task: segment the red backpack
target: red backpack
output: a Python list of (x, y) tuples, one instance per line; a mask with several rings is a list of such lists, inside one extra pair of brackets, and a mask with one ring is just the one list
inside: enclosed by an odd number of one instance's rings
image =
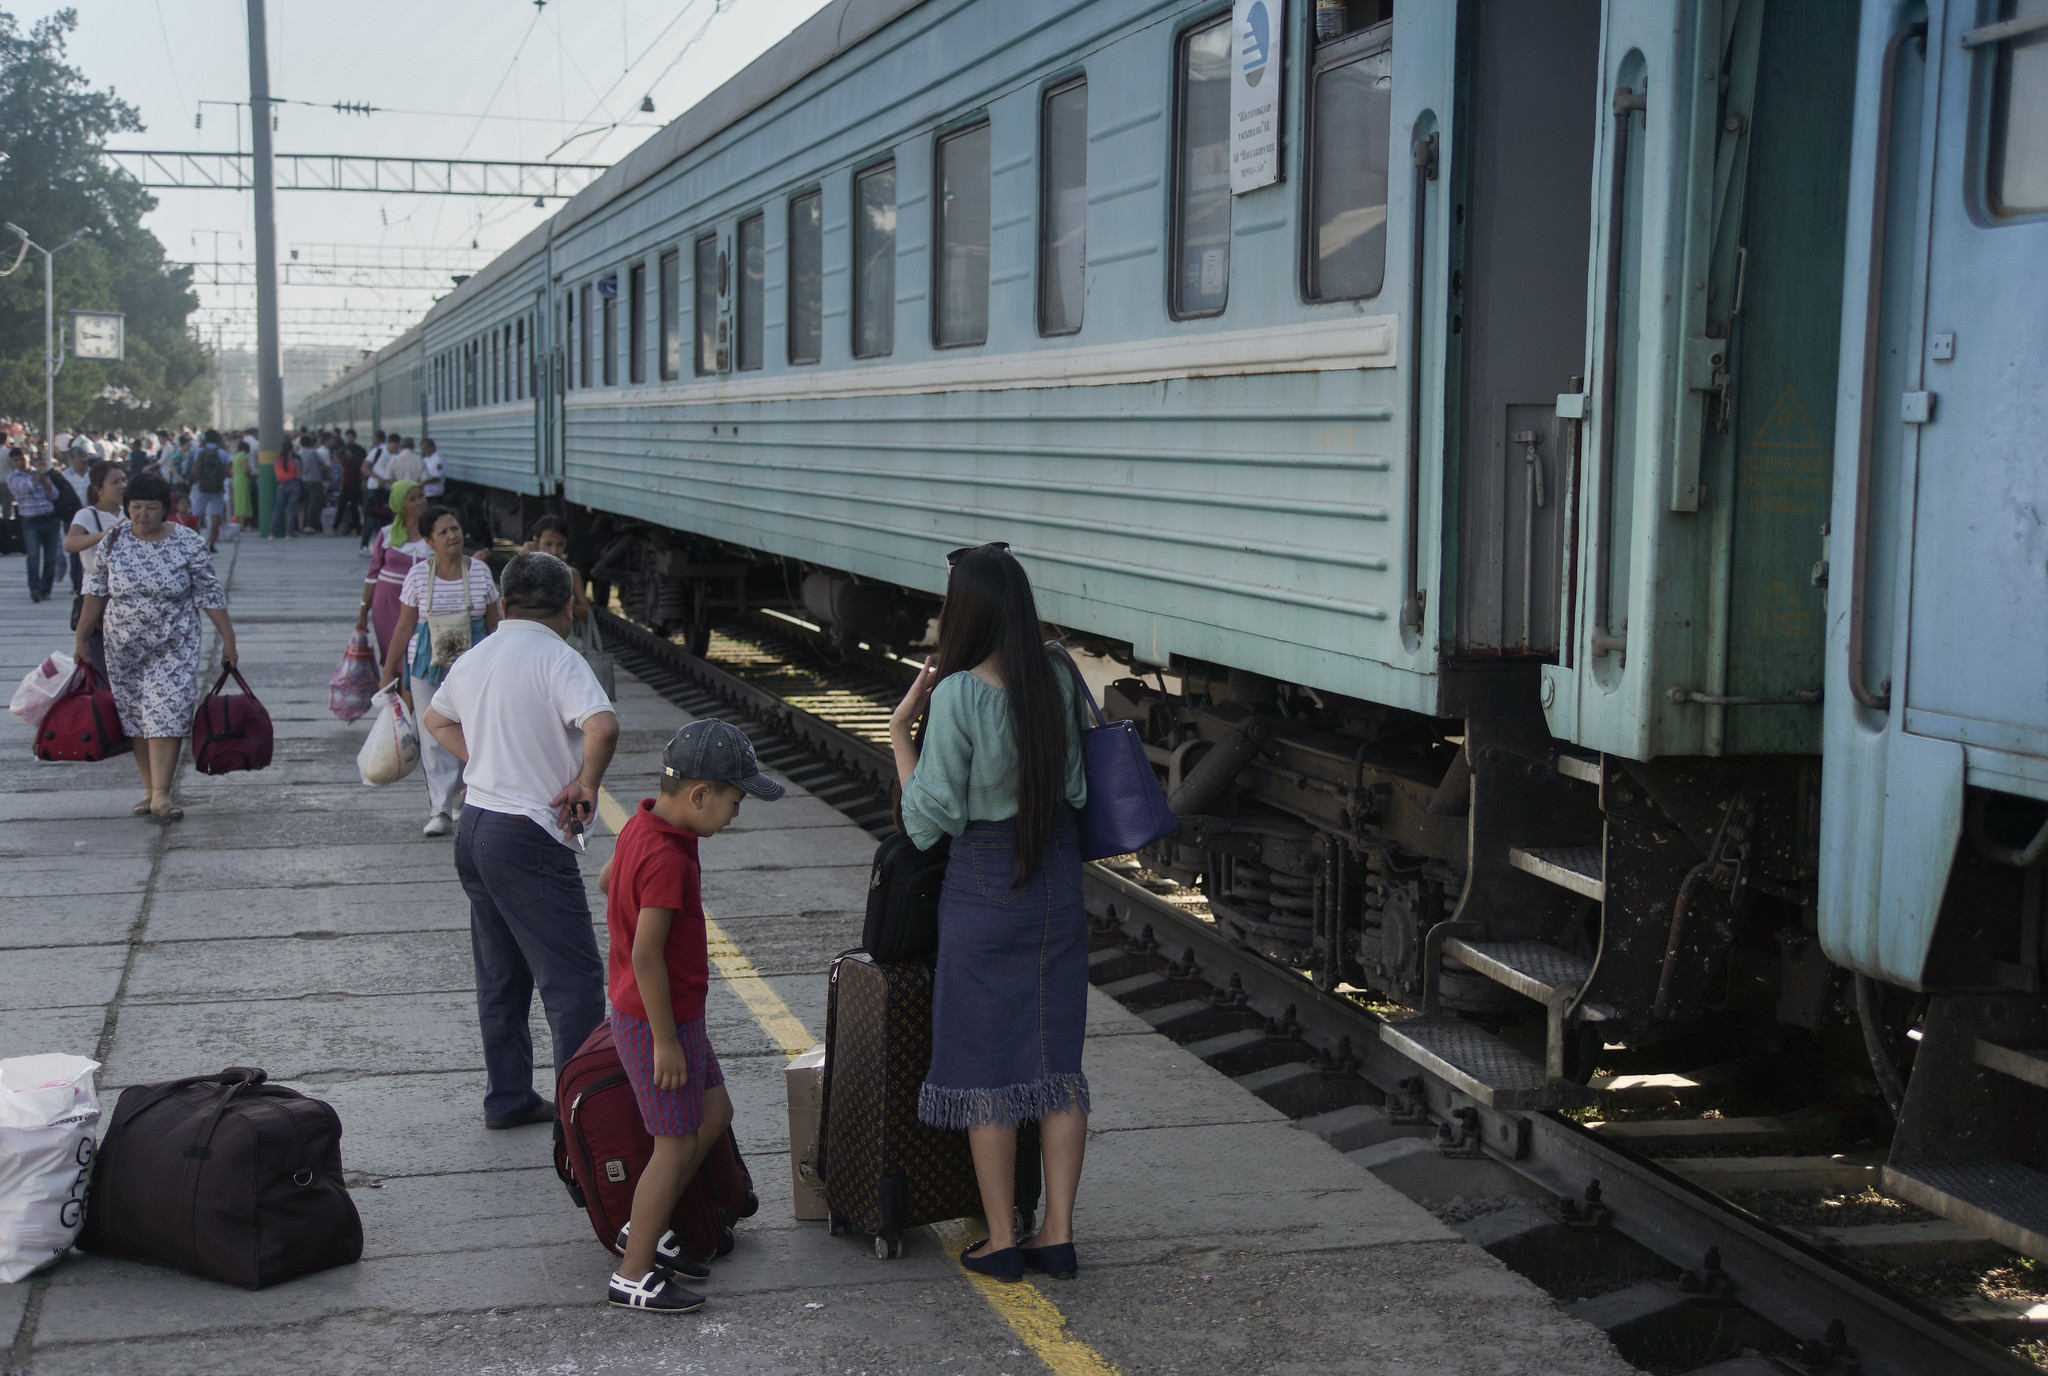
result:
[[(195, 767), (201, 774), (212, 775), (268, 768), (273, 756), (273, 727), (270, 717), (235, 667), (224, 668), (213, 690), (200, 701), (193, 725), (193, 751)], [(231, 675), (241, 690), (240, 696), (226, 696), (222, 690)]]
[[(554, 1164), (573, 1201), (586, 1212), (599, 1241), (617, 1254), (618, 1231), (630, 1219), (633, 1192), (654, 1148), (616, 1049), (608, 1020), (599, 1024), (577, 1053), (558, 1071)], [(689, 1258), (701, 1263), (728, 1253), (734, 1245), (733, 1223), (758, 1211), (759, 1202), (730, 1128), (713, 1146), (697, 1175), (688, 1183), (671, 1217), (670, 1226)]]
[(96, 762), (132, 751), (132, 743), (124, 731), (112, 691), (89, 662), (80, 662), (69, 690), (50, 707), (39, 726), (32, 748), (37, 759), (52, 761)]

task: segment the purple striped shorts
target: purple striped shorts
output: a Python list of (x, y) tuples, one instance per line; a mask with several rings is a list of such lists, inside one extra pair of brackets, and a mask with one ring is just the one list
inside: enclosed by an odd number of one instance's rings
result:
[(708, 1088), (725, 1084), (722, 1070), (710, 1044), (702, 1017), (677, 1025), (677, 1033), (685, 1058), (689, 1078), (682, 1089), (661, 1089), (655, 1082), (652, 1028), (648, 1022), (615, 1009), (609, 1014), (614, 1043), (649, 1133), (654, 1136), (682, 1136), (696, 1131), (703, 1121), (704, 1095)]

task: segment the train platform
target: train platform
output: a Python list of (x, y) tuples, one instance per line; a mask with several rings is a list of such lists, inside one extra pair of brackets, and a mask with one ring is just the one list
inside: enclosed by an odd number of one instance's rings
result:
[[(363, 1261), (253, 1293), (145, 1265), (73, 1254), (30, 1281), (0, 1288), (0, 1341), (10, 1376), (318, 1371), (552, 1373), (1203, 1373), (1627, 1373), (1605, 1337), (1346, 1157), (1092, 990), (1086, 1061), (1095, 1107), (1076, 1226), (1083, 1267), (1078, 1280), (1001, 1286), (963, 1273), (953, 1254), (980, 1235), (969, 1222), (912, 1231), (899, 1261), (792, 1216), (782, 1069), (788, 1052), (822, 1036), (828, 960), (856, 943), (872, 837), (799, 786), (778, 804), (748, 803), (734, 829), (704, 844), (705, 900), (716, 927), (709, 1018), (763, 1206), (707, 1285), (707, 1308), (675, 1319), (613, 1311), (602, 1300), (611, 1260), (552, 1174), (547, 1129), (485, 1131), (465, 905), (447, 839), (423, 838), (424, 790), (416, 778), (379, 791), (361, 786), (353, 762), (361, 731), (330, 716), (325, 687), (347, 638), (363, 566), (350, 539), (224, 545), (220, 555), (247, 678), (277, 724), (276, 763), (263, 773), (205, 779), (184, 763), (175, 793), (187, 819), (165, 828), (128, 815), (138, 788), (127, 758), (96, 765), (39, 765), (20, 722), (0, 727), (0, 1057), (57, 1050), (95, 1056), (107, 1116), (123, 1086), (247, 1064), (335, 1105), (343, 1120), (342, 1156), (367, 1235)], [(602, 815), (613, 824), (654, 785), (659, 751), (685, 714), (622, 670), (618, 702), (623, 732)], [(14, 681), (48, 650), (69, 647), (65, 597), (32, 607), (10, 559), (0, 561), (0, 666)], [(605, 928), (594, 879), (612, 844), (606, 831), (585, 859), (600, 942)]]

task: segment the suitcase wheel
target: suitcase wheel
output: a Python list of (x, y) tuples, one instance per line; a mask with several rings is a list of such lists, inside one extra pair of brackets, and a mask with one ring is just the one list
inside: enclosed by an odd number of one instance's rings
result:
[(728, 1255), (734, 1248), (736, 1241), (735, 1232), (729, 1227), (721, 1227), (720, 1236), (715, 1255), (721, 1257)]
[(874, 1249), (877, 1259), (882, 1260), (899, 1259), (902, 1255), (902, 1243), (900, 1238), (893, 1241), (878, 1234), (874, 1239)]

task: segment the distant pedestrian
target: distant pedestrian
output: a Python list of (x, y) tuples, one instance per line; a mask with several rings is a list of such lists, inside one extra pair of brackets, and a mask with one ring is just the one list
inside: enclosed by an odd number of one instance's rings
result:
[[(533, 525), (525, 549), (550, 554), (566, 563), (570, 544), (568, 523), (562, 516), (550, 514), (538, 518)], [(580, 624), (589, 616), (590, 604), (586, 593), (584, 575), (572, 567), (571, 571), (574, 582), (574, 600), (573, 619)]]
[(427, 476), (426, 464), (419, 453), (414, 449), (412, 438), (394, 438), (387, 442), (387, 462), (383, 469), (394, 482), (407, 480), (424, 483)]
[(324, 534), (324, 512), (328, 482), (328, 455), (310, 433), (302, 433), (299, 440), (298, 457), (304, 514), (300, 529), (306, 533)]
[(57, 511), (57, 479), (49, 472), (45, 460), (38, 459), (34, 464), (20, 448), (9, 449), (10, 471), (6, 482), (21, 524), (29, 591), (32, 603), (40, 603), (50, 596), (61, 551), (62, 526)]
[[(128, 479), (125, 468), (118, 462), (103, 460), (93, 465), (90, 471), (86, 506), (74, 515), (71, 527), (64, 540), (64, 548), (82, 567), (88, 581), (97, 570), (102, 548), (108, 536), (123, 520), (124, 497)], [(95, 628), (86, 641), (90, 662), (104, 675), (103, 629)], [(82, 602), (79, 617), (82, 621)]]
[(391, 518), (392, 512), (389, 495), (392, 480), (385, 471), (387, 436), (384, 431), (376, 431), (374, 444), (365, 459), (363, 471), (364, 498), (366, 515), (361, 535), (360, 547), (367, 552), (375, 531)]
[(430, 438), (422, 442), (420, 453), (423, 472), (423, 485), (431, 502), (441, 500), (445, 493), (445, 460), (439, 455), (437, 443)]
[(287, 437), (274, 461), (273, 472), (276, 483), (272, 521), (265, 538), (296, 538), (299, 532), (299, 507), (302, 490), (299, 461), (292, 441)]
[(528, 1022), (532, 993), (538, 987), (552, 1033), (553, 1064), (563, 1066), (606, 1015), (605, 979), (578, 861), (582, 827), (593, 815), (600, 784), (618, 743), (618, 720), (589, 663), (567, 643), (572, 588), (568, 568), (552, 556), (524, 552), (508, 563), (502, 580), (505, 618), (497, 632), (456, 661), (422, 718), (422, 727), (466, 766), (468, 793), (455, 844), (457, 872), (470, 899), (479, 1016), (488, 1082), (483, 1114), (490, 1129), (552, 1122), (556, 1107), (532, 1088), (533, 1057)]
[(75, 637), (74, 657), (89, 659), (91, 632), (104, 628), (106, 670), (124, 731), (135, 741), (134, 756), (147, 796), (131, 810), (168, 824), (183, 817), (169, 796), (183, 740), (191, 732), (200, 691), (196, 679), (203, 642), (197, 613), (204, 610), (219, 634), (223, 666), (237, 663), (236, 642), (223, 591), (201, 536), (165, 520), (173, 498), (168, 483), (153, 474), (129, 482), (124, 498), (127, 520), (109, 533), (89, 584)]
[(341, 444), (334, 450), (338, 479), (335, 534), (364, 534), (363, 483), (363, 468), (366, 452), (356, 439), (356, 432), (352, 429), (344, 431)]
[(192, 509), (210, 551), (217, 547), (219, 532), (227, 513), (227, 486), (229, 475), (229, 463), (217, 431), (208, 429), (193, 461)]
[[(499, 626), (499, 595), (486, 562), (464, 553), (464, 534), (459, 518), (446, 507), (430, 505), (420, 514), (417, 525), (433, 554), (413, 561), (402, 585), (400, 614), (385, 657), (382, 682), (404, 691), (417, 719), (432, 704), (436, 690), (456, 661)], [(430, 737), (421, 740), (421, 761), (428, 792), (428, 816), (422, 833), (427, 836), (446, 836), (453, 830), (463, 778), (463, 764)]]
[[(933, 1056), (920, 1093), (917, 1116), (929, 1126), (968, 1132), (989, 1238), (960, 1254), (964, 1268), (1014, 1281), (1028, 1265), (1061, 1276), (1073, 1275), (1072, 1215), (1084, 1154), (1090, 1091), (1081, 1067), (1088, 983), (1088, 935), (1075, 811), (1087, 802), (1073, 674), (1046, 650), (1028, 577), (1006, 545), (992, 544), (953, 553), (935, 649), (890, 720), (905, 832), (920, 849), (930, 849), (942, 835), (955, 838), (938, 902), (939, 953), (934, 985)], [(1014, 1237), (1014, 1164), (1020, 1123), (1039, 1121), (1046, 1192), (1046, 1219), (1032, 1239)]]
[(401, 612), (401, 593), (406, 575), (415, 559), (427, 556), (432, 551), (411, 531), (428, 504), (417, 484), (409, 483), (391, 490), (398, 511), (372, 538), (370, 564), (366, 574), (356, 630), (374, 629), (374, 639), (380, 664), (390, 650)]
[(239, 534), (253, 529), (258, 518), (255, 470), (256, 461), (252, 441), (246, 435), (237, 440), (235, 450), (231, 458), (233, 515)]

